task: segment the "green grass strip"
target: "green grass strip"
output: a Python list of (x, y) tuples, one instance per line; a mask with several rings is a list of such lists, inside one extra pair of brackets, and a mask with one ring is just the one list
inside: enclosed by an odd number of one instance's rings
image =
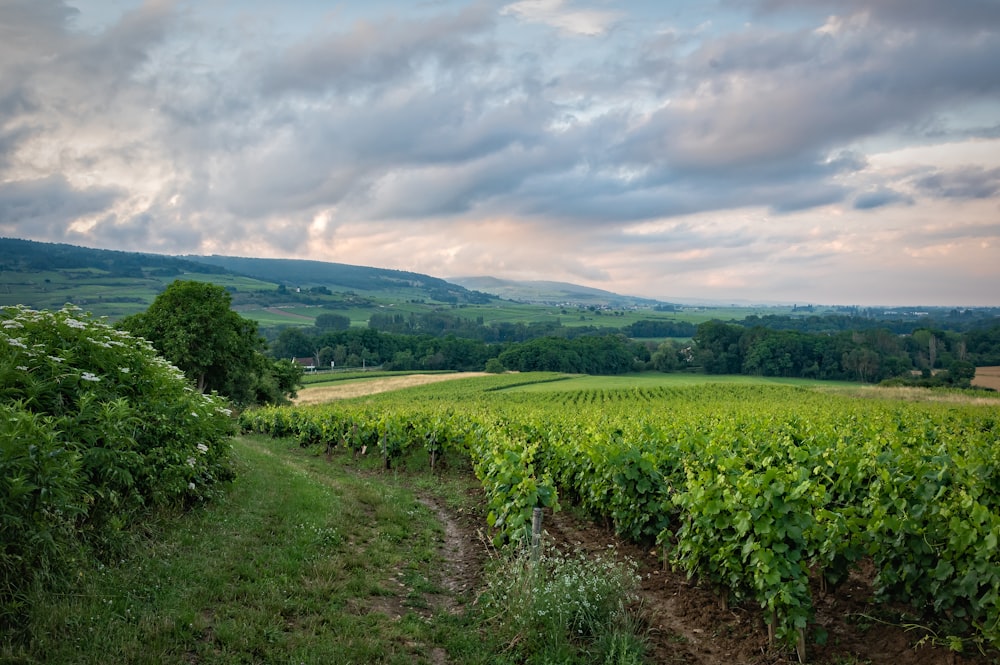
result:
[(94, 565), (70, 592), (37, 599), (29, 635), (5, 637), (0, 645), (0, 663), (379, 663), (498, 662), (470, 612), (448, 612), (434, 606), (440, 589), (442, 531), (431, 510), (418, 502), (412, 494), (385, 479), (348, 472), (343, 463), (330, 463), (285, 441), (246, 436), (235, 441), (239, 477), (224, 498), (185, 516), (166, 516), (149, 525), (149, 534), (128, 558), (110, 566)]

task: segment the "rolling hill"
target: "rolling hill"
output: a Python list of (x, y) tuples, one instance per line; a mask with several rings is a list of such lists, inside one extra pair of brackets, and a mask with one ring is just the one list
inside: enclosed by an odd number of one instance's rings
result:
[(641, 307), (646, 308), (658, 307), (665, 310), (674, 308), (671, 304), (655, 300), (622, 295), (604, 290), (559, 281), (521, 281), (500, 279), (487, 276), (449, 277), (449, 281), (467, 288), (491, 294), (501, 298), (518, 302), (549, 305), (598, 306), (617, 308)]

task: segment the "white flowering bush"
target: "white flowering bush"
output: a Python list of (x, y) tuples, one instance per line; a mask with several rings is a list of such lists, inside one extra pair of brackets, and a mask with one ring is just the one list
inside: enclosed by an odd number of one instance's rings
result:
[(165, 506), (185, 506), (212, 497), (219, 481), (232, 478), (229, 439), (234, 426), (222, 399), (195, 392), (181, 372), (158, 356), (148, 341), (115, 329), (73, 307), (54, 312), (7, 306), (0, 309), (0, 604), (0, 622), (17, 611), (18, 602), (27, 586), (56, 580), (83, 551), (100, 556), (114, 546), (122, 533), (150, 509)]

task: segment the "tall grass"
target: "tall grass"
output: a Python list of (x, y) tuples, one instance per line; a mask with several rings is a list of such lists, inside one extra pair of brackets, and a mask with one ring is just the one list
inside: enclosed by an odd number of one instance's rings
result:
[(635, 563), (620, 563), (610, 551), (602, 555), (589, 556), (579, 552), (568, 553), (554, 550), (536, 557), (526, 548), (514, 548), (495, 556), (487, 576), (487, 586), (482, 598), (487, 619), (510, 650), (527, 663), (597, 663), (628, 665), (642, 663), (646, 647), (636, 592), (638, 581)]

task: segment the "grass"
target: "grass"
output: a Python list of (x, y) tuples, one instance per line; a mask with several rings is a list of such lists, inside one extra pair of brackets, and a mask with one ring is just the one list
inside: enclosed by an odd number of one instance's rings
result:
[(568, 391), (603, 389), (617, 389), (671, 387), (680, 387), (710, 383), (747, 384), (774, 384), (791, 385), (828, 390), (837, 389), (859, 388), (857, 383), (773, 377), (757, 377), (741, 375), (717, 375), (674, 373), (644, 372), (632, 374), (612, 376), (603, 376), (581, 375), (568, 378), (564, 381), (516, 386), (510, 390), (531, 392)]
[(447, 374), (456, 373), (455, 370), (385, 371), (378, 370), (368, 371), (354, 371), (325, 370), (314, 372), (308, 372), (303, 375), (302, 380), (303, 385), (311, 385), (337, 383), (370, 379), (419, 374)]
[[(0, 663), (136, 664), (195, 663), (481, 664), (614, 662), (639, 664), (645, 644), (640, 623), (621, 604), (631, 596), (634, 571), (609, 568), (608, 562), (548, 558), (553, 569), (545, 577), (527, 576), (533, 602), (498, 589), (527, 590), (511, 578), (527, 561), (516, 556), (485, 573), (491, 602), (479, 602), (475, 585), (455, 587), (445, 577), (444, 531), (432, 507), (417, 499), (416, 491), (452, 514), (482, 522), (479, 494), (466, 459), (449, 459), (449, 469), (431, 476), (420, 451), (397, 461), (394, 472), (378, 472), (378, 456), (356, 459), (344, 451), (327, 457), (286, 440), (246, 435), (233, 442), (239, 475), (222, 498), (186, 514), (163, 514), (149, 521), (126, 556), (117, 561), (85, 565), (72, 590), (36, 595), (24, 631), (0, 635)], [(470, 568), (467, 561), (458, 579), (467, 582)]]
[(440, 591), (440, 526), (430, 509), (392, 479), (356, 473), (283, 441), (245, 436), (234, 444), (241, 472), (226, 497), (185, 516), (165, 516), (155, 522), (130, 556), (110, 566), (95, 564), (70, 593), (39, 597), (30, 620), (31, 630), (20, 645), (7, 636), (0, 647), (0, 663), (148, 663), (179, 662), (220, 663), (434, 663), (446, 654), (451, 661), (467, 663), (492, 662), (488, 637), (478, 632), (474, 612), (436, 612), (432, 607)]

